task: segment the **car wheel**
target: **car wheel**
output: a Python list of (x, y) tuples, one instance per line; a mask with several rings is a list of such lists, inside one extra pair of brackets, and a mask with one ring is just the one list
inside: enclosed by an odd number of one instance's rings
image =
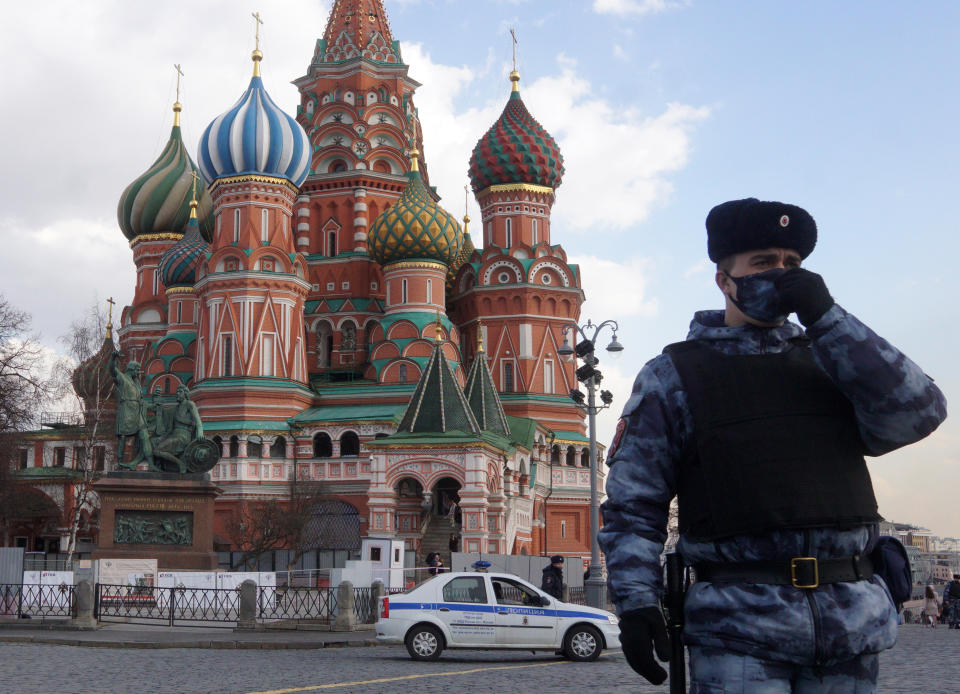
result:
[(442, 651), (442, 635), (436, 628), (429, 625), (417, 625), (406, 635), (405, 644), (409, 654), (414, 660), (425, 661), (433, 661), (438, 659)]
[(580, 662), (587, 662), (596, 660), (600, 655), (602, 648), (602, 642), (600, 634), (595, 628), (585, 625), (579, 625), (569, 630), (564, 639), (563, 653), (569, 660)]

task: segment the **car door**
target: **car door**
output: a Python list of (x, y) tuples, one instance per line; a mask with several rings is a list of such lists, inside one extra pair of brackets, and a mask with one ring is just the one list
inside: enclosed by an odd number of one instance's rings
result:
[(544, 605), (540, 603), (545, 599), (552, 603), (552, 598), (546, 598), (522, 581), (498, 576), (490, 576), (495, 605), (496, 642), (507, 645), (529, 647), (550, 647), (557, 644), (557, 619), (555, 605)]
[(436, 615), (446, 625), (451, 636), (451, 646), (488, 646), (494, 644), (494, 620), (493, 605), (489, 603), (487, 587), (483, 576), (454, 576), (447, 580), (440, 590)]

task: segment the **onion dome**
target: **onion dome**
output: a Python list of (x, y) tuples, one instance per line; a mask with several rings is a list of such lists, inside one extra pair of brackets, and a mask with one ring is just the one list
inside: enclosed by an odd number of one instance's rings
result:
[(201, 172), (208, 184), (219, 178), (247, 175), (258, 175), (287, 179), (299, 188), (309, 173), (311, 147), (307, 134), (296, 120), (280, 109), (265, 90), (259, 68), (262, 53), (256, 49), (252, 55), (254, 66), (253, 76), (247, 89), (231, 109), (216, 118), (205, 130), (200, 138), (198, 158)]
[[(120, 198), (117, 211), (119, 225), (127, 239), (132, 241), (136, 236), (155, 234), (182, 234), (190, 216), (189, 202), (194, 173), (199, 169), (189, 155), (181, 137), (180, 118), (181, 105), (178, 101), (174, 106), (174, 123), (169, 140), (158, 158), (148, 170), (127, 186)], [(212, 239), (213, 226), (212, 201), (204, 189), (200, 196), (198, 212), (201, 234), (207, 240)]]
[(411, 153), (411, 169), (407, 175), (408, 181), (400, 198), (389, 208), (374, 220), (368, 233), (368, 248), (372, 257), (383, 265), (403, 260), (416, 259), (435, 260), (449, 265), (455, 261), (464, 243), (464, 238), (459, 224), (454, 217), (436, 203), (425, 186), (419, 172), (418, 159), (419, 153), (415, 148)]
[(471, 257), (476, 249), (470, 236), (469, 227), (470, 216), (466, 215), (463, 218), (463, 225), (464, 239), (462, 247), (458, 255), (449, 266), (446, 281), (446, 286), (452, 291), (456, 275), (459, 270)]
[(71, 376), (71, 382), (76, 393), (83, 401), (87, 412), (100, 412), (106, 407), (115, 407), (108, 403), (114, 392), (114, 382), (110, 368), (110, 359), (115, 350), (112, 334), (112, 323), (108, 322), (104, 339), (98, 351), (79, 364), (74, 370)]
[(196, 278), (196, 271), (199, 259), (204, 255), (209, 245), (201, 236), (198, 222), (195, 212), (196, 202), (191, 200), (191, 215), (183, 237), (179, 240), (164, 253), (159, 264), (159, 269), (163, 283), (168, 289), (174, 287), (192, 287)]
[(478, 192), (495, 185), (526, 183), (556, 189), (560, 184), (564, 172), (563, 159), (556, 141), (530, 114), (520, 96), (518, 84), (520, 78), (518, 72), (514, 71), (509, 75), (514, 88), (501, 116), (478, 142), (471, 155), (469, 173), (474, 191)]

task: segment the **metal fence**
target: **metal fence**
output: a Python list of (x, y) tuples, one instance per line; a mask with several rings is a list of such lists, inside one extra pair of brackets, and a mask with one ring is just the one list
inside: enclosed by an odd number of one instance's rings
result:
[(123, 622), (149, 624), (212, 626), (235, 627), (239, 617), (239, 590), (227, 589), (139, 586), (96, 584), (96, 596), (95, 615), (100, 622)]
[(75, 591), (72, 585), (5, 584), (0, 584), (0, 616), (15, 618), (72, 618), (75, 614)]
[(378, 616), (377, 611), (378, 603), (375, 592), (373, 588), (355, 588), (355, 598), (354, 609), (357, 622), (361, 624), (368, 624), (376, 622)]
[(569, 587), (569, 602), (575, 604), (586, 606), (587, 602), (586, 603), (585, 587)]
[(332, 621), (337, 609), (337, 588), (332, 588), (270, 587), (260, 586), (258, 590), (258, 618), (262, 620), (291, 620)]

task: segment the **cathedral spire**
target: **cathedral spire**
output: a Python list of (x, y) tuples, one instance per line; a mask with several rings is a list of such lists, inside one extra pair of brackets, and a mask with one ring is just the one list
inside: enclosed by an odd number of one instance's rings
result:
[(396, 63), (400, 62), (382, 0), (335, 0), (321, 41), (326, 49), (321, 62), (335, 62), (362, 57), (381, 62)]
[(443, 433), (451, 431), (460, 431), (468, 434), (479, 435), (481, 430), (465, 397), (451, 370), (443, 351), (443, 342), (437, 341), (411, 400), (398, 427), (398, 433)]
[(467, 378), (464, 390), (465, 396), (480, 427), (485, 431), (491, 431), (506, 437), (510, 437), (510, 428), (495, 386), (492, 379), (482, 347), (482, 330), (478, 330), (478, 339), (477, 352)]

